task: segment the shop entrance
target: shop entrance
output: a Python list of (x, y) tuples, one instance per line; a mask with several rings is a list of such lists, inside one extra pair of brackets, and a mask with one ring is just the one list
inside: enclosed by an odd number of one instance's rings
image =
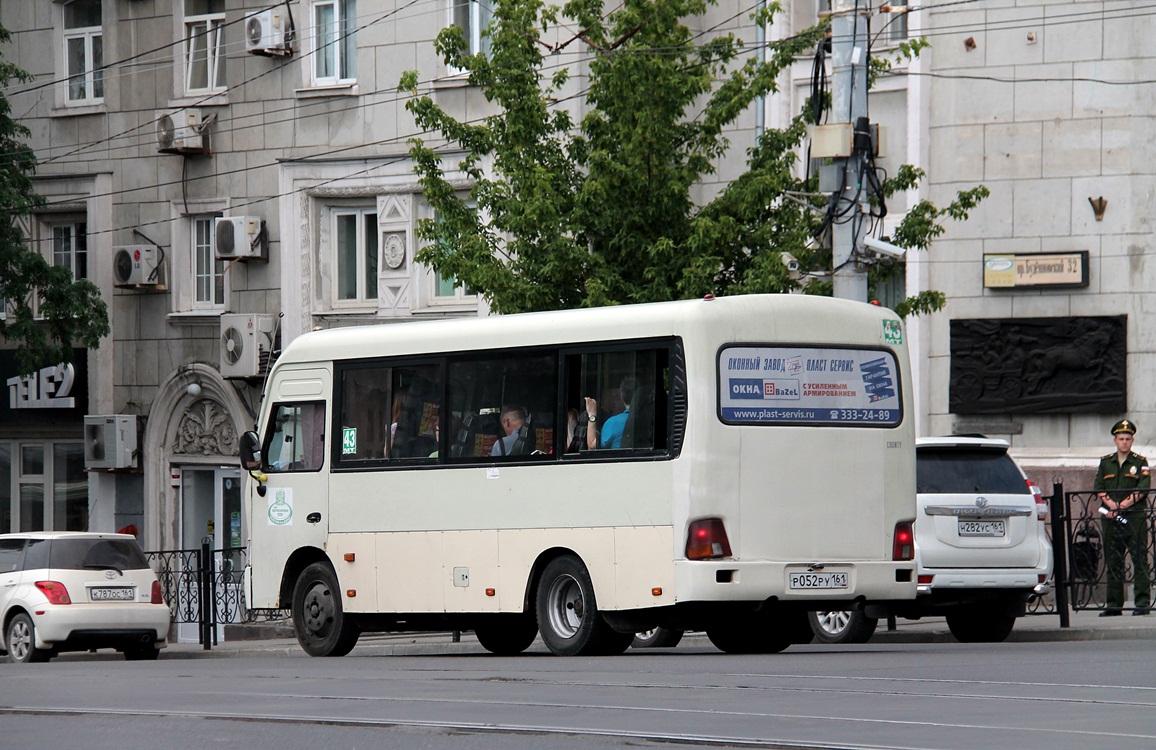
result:
[[(180, 530), (181, 550), (199, 550), (207, 539), (213, 555), (215, 570), (219, 571), (215, 581), (213, 596), (218, 622), (230, 622), (229, 611), (235, 612), (240, 599), (242, 562), (241, 549), (244, 542), (241, 513), (241, 471), (231, 467), (187, 467), (180, 467)], [(178, 642), (198, 642), (198, 623), (178, 623)], [(218, 625), (217, 639), (224, 640), (223, 625)]]

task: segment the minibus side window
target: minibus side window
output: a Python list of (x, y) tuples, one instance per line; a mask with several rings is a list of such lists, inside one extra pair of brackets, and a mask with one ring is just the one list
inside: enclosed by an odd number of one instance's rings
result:
[(340, 419), (340, 441), (336, 461), (343, 466), (351, 466), (368, 462), (381, 463), (432, 463), (437, 461), (439, 450), (439, 414), (443, 388), (442, 364), (422, 364), (406, 365), (373, 365), (350, 367), (342, 371), (338, 411)]
[[(667, 449), (670, 444), (669, 429), (670, 379), (668, 349), (664, 347), (613, 351), (575, 355), (567, 357), (565, 390), (567, 413), (572, 417), (571, 410), (575, 411), (578, 419), (574, 429), (579, 433), (576, 440), (572, 435), (567, 444), (571, 453), (593, 450), (650, 451)], [(595, 437), (590, 437), (586, 421), (589, 415), (587, 397), (594, 399), (596, 406)]]
[(322, 467), (324, 454), (325, 408), (323, 402), (298, 404), (279, 404), (274, 407), (265, 449), (266, 463), (264, 470), (271, 473), (293, 471), (316, 471)]
[(389, 429), (386, 433), (386, 457), (394, 460), (421, 459), (437, 461), (439, 453), (440, 427), (439, 423), (440, 403), (443, 390), (441, 365), (420, 365), (409, 367), (393, 367), (391, 376)]
[(496, 356), (464, 358), (451, 362), (449, 372), (449, 399), (453, 407), (450, 411), (450, 454), (452, 458), (471, 459), (487, 462), (514, 459), (544, 460), (555, 453), (555, 421), (557, 410), (557, 354), (512, 351)]

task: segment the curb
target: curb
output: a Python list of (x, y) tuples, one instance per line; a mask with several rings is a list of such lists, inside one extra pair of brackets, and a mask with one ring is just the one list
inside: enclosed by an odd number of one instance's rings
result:
[[(162, 653), (164, 659), (224, 658), (257, 655), (272, 655), (294, 658), (308, 658), (297, 643), (291, 625), (245, 624), (225, 627), (225, 640), (208, 650), (195, 643), (171, 643)], [(370, 633), (361, 639), (355, 652), (364, 656), (439, 656), (487, 653), (470, 634), (464, 634), (460, 642), (453, 642), (450, 632)], [(1156, 617), (1152, 623), (1094, 627), (1093, 623), (1083, 623), (1064, 629), (1044, 623), (1018, 623), (1006, 641), (1014, 643), (1135, 640), (1156, 639)], [(867, 645), (906, 644), (954, 644), (958, 642), (942, 622), (909, 622), (900, 624), (896, 630), (878, 629)], [(714, 649), (706, 635), (694, 634), (685, 637), (680, 646)], [(528, 652), (546, 652), (541, 642), (537, 641)], [(673, 649), (654, 649), (655, 653), (669, 652)]]

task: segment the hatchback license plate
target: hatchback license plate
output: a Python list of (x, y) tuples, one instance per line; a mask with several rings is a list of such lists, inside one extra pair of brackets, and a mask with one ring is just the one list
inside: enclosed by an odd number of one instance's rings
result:
[(980, 521), (959, 519), (958, 524), (958, 534), (962, 537), (966, 536), (975, 537), (1005, 537), (1005, 520), (986, 520)]
[(846, 589), (848, 585), (848, 574), (844, 572), (804, 573), (789, 573), (789, 589)]
[(121, 587), (114, 587), (110, 588), (94, 588), (90, 589), (90, 600), (95, 601), (131, 601), (135, 599), (135, 592), (133, 588)]

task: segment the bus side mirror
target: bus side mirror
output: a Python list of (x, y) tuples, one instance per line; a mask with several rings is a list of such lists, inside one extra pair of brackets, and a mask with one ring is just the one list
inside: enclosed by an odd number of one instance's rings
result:
[(247, 471), (255, 471), (260, 469), (261, 465), (261, 452), (259, 439), (256, 432), (252, 431), (248, 431), (242, 434), (240, 441), (239, 454), (241, 466)]

